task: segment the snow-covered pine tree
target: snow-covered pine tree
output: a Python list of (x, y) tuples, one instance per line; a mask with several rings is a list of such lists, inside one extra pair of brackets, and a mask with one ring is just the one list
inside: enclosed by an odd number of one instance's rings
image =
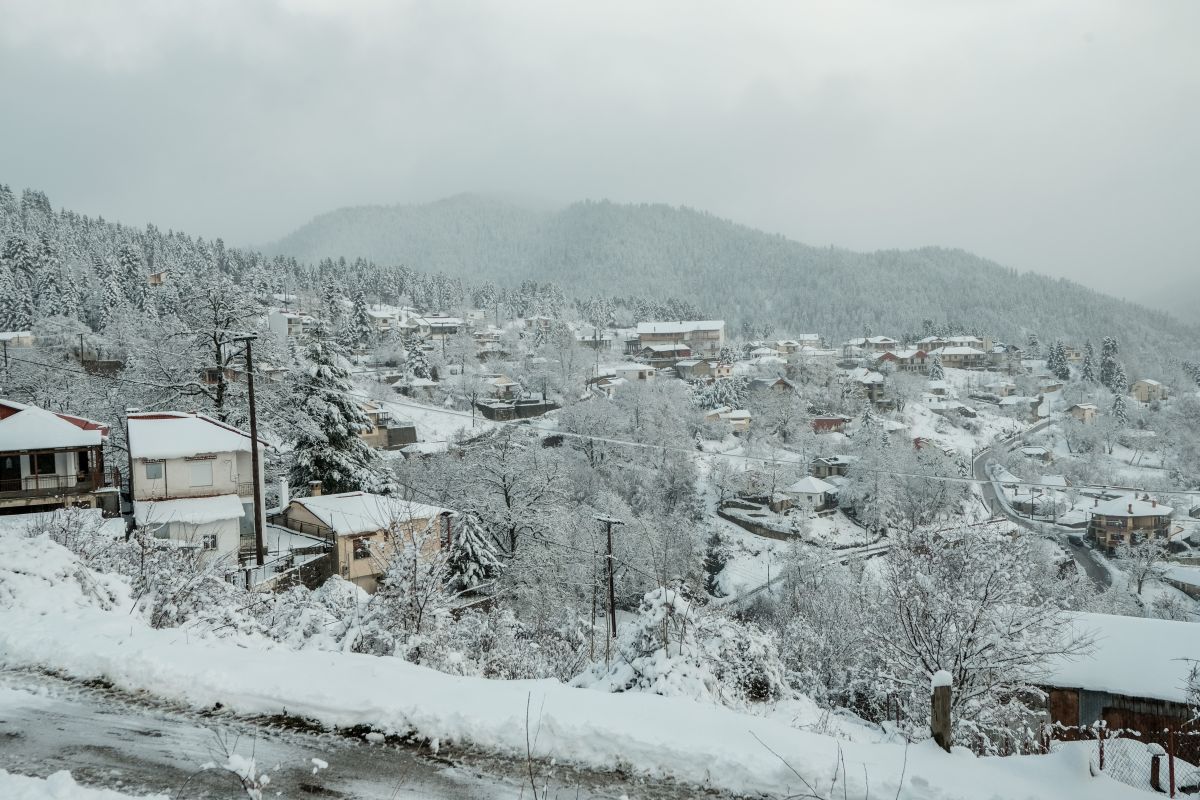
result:
[(312, 481), (321, 481), (325, 494), (357, 490), (383, 492), (388, 490), (387, 482), (381, 477), (379, 456), (357, 435), (370, 429), (370, 422), (358, 401), (350, 394), (352, 387), (349, 364), (342, 346), (328, 338), (327, 330), (322, 324), (309, 339), (303, 349), (304, 362), (292, 373), (296, 397), (301, 399), (290, 479), (295, 486), (305, 486)]
[(1066, 357), (1065, 346), (1061, 340), (1056, 340), (1051, 347), (1047, 363), (1048, 370), (1058, 379), (1065, 381), (1070, 379), (1070, 369)]
[(1082, 361), (1080, 376), (1083, 381), (1087, 383), (1096, 383), (1097, 380), (1095, 356), (1095, 351), (1091, 341), (1085, 343), (1083, 363)]
[(457, 525), (453, 532), (446, 562), (447, 580), (452, 591), (469, 591), (493, 581), (500, 573), (502, 563), (495, 551), (492, 538), (483, 528), (482, 523), (474, 513), (464, 513), (457, 521)]
[(944, 369), (940, 355), (934, 354), (928, 370), (928, 376), (930, 380), (945, 380), (945, 375)]
[(1105, 336), (1102, 341), (1099, 373), (1098, 377), (1101, 384), (1110, 388), (1113, 381), (1113, 374), (1116, 364), (1116, 357), (1119, 351), (1118, 343), (1115, 337)]
[(367, 307), (364, 291), (361, 287), (356, 289), (353, 298), (353, 305), (349, 319), (349, 333), (351, 337), (350, 341), (355, 345), (360, 347), (366, 345), (371, 338), (374, 331)]
[(404, 339), (404, 346), (406, 355), (405, 368), (410, 378), (431, 379), (430, 366), (424, 348), (424, 341), (415, 333), (408, 333)]
[(1122, 426), (1128, 425), (1128, 416), (1127, 401), (1124, 393), (1116, 393), (1114, 395), (1111, 412), (1115, 420)]
[(723, 542), (718, 532), (714, 530), (708, 539), (704, 563), (705, 588), (710, 596), (719, 597), (725, 595), (719, 584), (719, 575), (726, 568), (727, 560)]
[(1032, 332), (1028, 334), (1026, 352), (1029, 358), (1036, 359), (1041, 358), (1041, 352), (1039, 338), (1037, 334)]
[(1125, 369), (1121, 362), (1114, 362), (1110, 375), (1110, 380), (1106, 387), (1116, 395), (1125, 395), (1129, 390), (1129, 383)]

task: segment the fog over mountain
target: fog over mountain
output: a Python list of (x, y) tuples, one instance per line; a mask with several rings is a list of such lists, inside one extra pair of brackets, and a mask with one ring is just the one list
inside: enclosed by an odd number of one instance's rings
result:
[(399, 263), (472, 281), (489, 280), (511, 285), (527, 279), (556, 282), (574, 294), (677, 296), (732, 322), (770, 320), (792, 333), (819, 332), (834, 337), (858, 336), (867, 331), (895, 335), (919, 330), (923, 319), (951, 322), (1021, 342), (1032, 331), (1045, 341), (1060, 336), (1077, 343), (1111, 334), (1146, 357), (1186, 357), (1196, 344), (1196, 330), (1158, 310), (1142, 307), (1070, 281), (1014, 270), (961, 250), (938, 248), (861, 252), (803, 244), (737, 224), (700, 211), (657, 204), (576, 203), (560, 210), (540, 210), (507, 200), (467, 194), (428, 204), (348, 207), (322, 215), (265, 250), (306, 261), (359, 257), (382, 263)]

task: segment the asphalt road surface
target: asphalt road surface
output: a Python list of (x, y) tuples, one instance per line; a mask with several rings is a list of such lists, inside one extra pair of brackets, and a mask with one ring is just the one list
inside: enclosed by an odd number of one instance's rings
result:
[[(1054, 527), (1051, 523), (1030, 520), (1010, 511), (1007, 506), (997, 498), (995, 488), (987, 471), (987, 465), (993, 455), (992, 449), (988, 448), (977, 454), (972, 461), (972, 469), (975, 479), (982, 481), (981, 488), (984, 501), (993, 514), (1001, 514), (1016, 524), (1039, 533)], [(1065, 530), (1057, 530), (1055, 534), (1067, 551), (1087, 576), (1100, 588), (1107, 588), (1111, 583), (1111, 575), (1100, 563), (1091, 548), (1084, 543), (1077, 544), (1070, 539), (1070, 533)], [(1048, 420), (1037, 424), (1018, 436), (1004, 441), (1005, 446), (1019, 440), (1023, 435), (1040, 430), (1049, 424)], [(1081, 535), (1083, 531), (1074, 531)]]
[[(0, 672), (0, 768), (16, 773), (41, 777), (68, 769), (79, 783), (124, 791), (133, 794), (162, 793), (179, 800), (247, 797), (236, 777), (217, 768), (202, 768), (208, 762), (225, 764), (228, 752), (255, 758), (259, 769), (271, 772), (263, 797), (304, 798), (353, 798), (357, 800), (493, 800), (532, 796), (526, 761), (459, 752), (441, 758), (413, 745), (374, 743), (333, 733), (297, 730), (224, 715), (210, 716), (97, 686), (77, 683), (34, 672)], [(534, 765), (539, 794), (546, 788), (550, 797), (669, 799), (718, 796), (669, 783), (646, 783), (616, 774), (584, 772), (546, 764)]]

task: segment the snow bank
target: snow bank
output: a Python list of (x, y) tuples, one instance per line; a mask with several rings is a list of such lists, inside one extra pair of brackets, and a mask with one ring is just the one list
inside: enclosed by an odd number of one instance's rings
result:
[[(96, 789), (79, 786), (68, 771), (58, 771), (45, 779), (13, 774), (0, 768), (0, 796), (8, 800), (126, 800), (136, 796), (105, 789)], [(145, 795), (143, 800), (168, 800), (167, 795)]]
[(1104, 777), (1090, 778), (1086, 758), (1070, 748), (1050, 756), (978, 759), (961, 750), (948, 755), (929, 742), (912, 746), (847, 742), (790, 727), (785, 723), (686, 700), (635, 693), (613, 694), (570, 688), (555, 681), (497, 681), (448, 675), (390, 658), (307, 650), (297, 652), (248, 638), (208, 639), (184, 629), (153, 629), (128, 612), (129, 598), (118, 591), (88, 592), (116, 579), (91, 575), (69, 552), (47, 539), (0, 536), (0, 668), (49, 668), (80, 679), (100, 678), (128, 691), (144, 691), (168, 700), (206, 709), (218, 703), (242, 715), (289, 713), (334, 726), (368, 725), (385, 732), (412, 733), (446, 744), (470, 746), (516, 758), (525, 757), (528, 721), (534, 756), (599, 769), (616, 769), (734, 792), (777, 796), (808, 791), (792, 770), (797, 770), (818, 793), (828, 794), (836, 780), (853, 797), (885, 796), (950, 799), (1045, 798), (1104, 800), (1142, 796)]

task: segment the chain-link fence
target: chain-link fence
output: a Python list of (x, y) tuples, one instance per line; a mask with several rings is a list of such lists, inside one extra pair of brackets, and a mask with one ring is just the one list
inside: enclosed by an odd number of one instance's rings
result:
[(1110, 728), (1102, 721), (1089, 726), (1066, 726), (1058, 723), (1046, 726), (1043, 733), (1043, 748), (1046, 753), (1066, 748), (1087, 748), (1093, 768), (1127, 785), (1150, 792), (1161, 793), (1173, 797), (1200, 793), (1200, 731), (1167, 729), (1147, 732)]

